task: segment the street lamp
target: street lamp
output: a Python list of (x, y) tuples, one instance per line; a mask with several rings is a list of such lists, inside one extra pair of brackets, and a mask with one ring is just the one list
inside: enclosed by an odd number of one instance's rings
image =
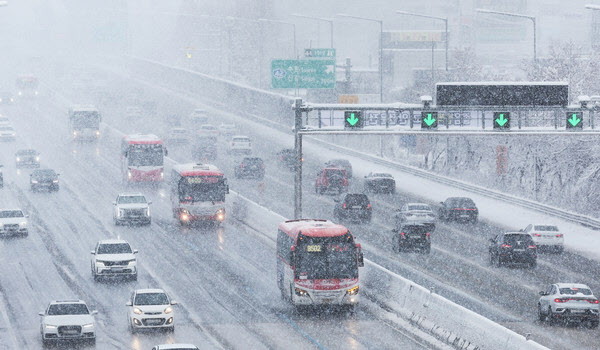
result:
[(291, 16), (303, 18), (313, 19), (314, 20), (328, 22), (330, 26), (330, 47), (334, 49), (333, 42), (333, 35), (334, 31), (333, 26), (333, 19), (322, 18), (299, 14), (291, 14)]
[(413, 16), (426, 18), (444, 21), (445, 27), (445, 70), (448, 71), (448, 38), (449, 40), (448, 34), (449, 36), (448, 29), (448, 18), (446, 17), (441, 17), (428, 15), (409, 12), (403, 11), (396, 11), (397, 14)]
[(380, 27), (379, 46), (379, 67), (380, 89), (380, 103), (383, 103), (383, 53), (382, 55), (383, 49), (382, 41), (383, 31), (383, 20), (376, 19), (345, 14), (337, 14), (337, 16), (357, 19), (362, 20), (379, 23)]
[(295, 23), (285, 21), (269, 19), (261, 18), (256, 21), (261, 22), (268, 22), (289, 25), (293, 26), (293, 49), (294, 51), (293, 54), (295, 60), (297, 57), (296, 36), (296, 27)]
[(534, 62), (537, 63), (537, 49), (536, 26), (536, 17), (522, 14), (511, 13), (505, 12), (496, 11), (484, 9), (476, 9), (477, 12), (482, 13), (495, 14), (513, 17), (524, 18), (531, 20), (533, 24), (533, 36)]

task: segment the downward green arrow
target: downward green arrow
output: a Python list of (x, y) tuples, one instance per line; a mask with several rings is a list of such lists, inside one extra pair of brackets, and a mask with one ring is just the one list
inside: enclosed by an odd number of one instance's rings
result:
[(500, 126), (502, 127), (503, 126), (508, 122), (508, 121), (509, 120), (504, 118), (504, 114), (500, 114), (499, 118), (495, 119), (496, 123)]
[(434, 123), (436, 119), (434, 118), (432, 118), (432, 114), (430, 113), (428, 113), (427, 116), (427, 118), (424, 118), (424, 122), (429, 126), (430, 126)]
[(351, 117), (346, 119), (351, 126), (354, 126), (359, 120), (359, 118), (356, 118), (355, 113), (351, 113)]
[(567, 120), (569, 121), (569, 122), (573, 127), (577, 125), (577, 124), (582, 120), (576, 117), (578, 116), (574, 113), (573, 113), (571, 118)]

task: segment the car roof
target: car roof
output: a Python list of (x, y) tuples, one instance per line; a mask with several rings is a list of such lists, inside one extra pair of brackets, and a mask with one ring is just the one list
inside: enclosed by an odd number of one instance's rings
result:
[(573, 289), (574, 288), (581, 289), (585, 288), (587, 289), (591, 289), (587, 285), (579, 283), (555, 283), (555, 285), (559, 288), (569, 288)]
[(78, 299), (66, 299), (64, 300), (54, 300), (50, 302), (50, 305), (57, 304), (86, 304), (86, 302), (82, 300)]
[(191, 344), (164, 344), (160, 345), (157, 345), (156, 347), (161, 350), (165, 349), (198, 349), (195, 345)]
[(407, 206), (413, 206), (420, 205), (424, 205), (429, 207), (429, 204), (425, 203), (422, 203), (415, 202), (411, 203), (406, 203)]
[(248, 138), (249, 140), (249, 137), (245, 135), (236, 135), (232, 136), (232, 139), (237, 138)]
[(551, 224), (535, 223), (531, 225), (534, 227), (539, 226), (552, 226), (558, 228), (558, 225)]
[(55, 172), (55, 170), (50, 168), (37, 168), (39, 169), (34, 169), (32, 173), (41, 172)]
[(17, 155), (19, 153), (39, 153), (36, 150), (32, 149), (21, 149), (16, 151)]
[(504, 232), (503, 235), (525, 235), (529, 236), (530, 235), (524, 232), (520, 232), (518, 231), (516, 232)]
[(118, 196), (143, 196), (145, 195), (140, 192), (122, 192), (124, 193), (119, 193)]
[(262, 161), (264, 160), (260, 157), (245, 157), (241, 160), (245, 161), (246, 160), (257, 160)]
[(106, 240), (102, 240), (98, 241), (98, 244), (121, 244), (125, 243), (126, 244), (130, 244), (126, 241), (121, 239), (104, 239)]
[(4, 209), (0, 209), (0, 212), (7, 211), (15, 211), (17, 210), (23, 212), (23, 210), (19, 208), (2, 208)]
[(154, 293), (162, 293), (166, 294), (164, 290), (160, 289), (152, 289), (148, 288), (146, 289), (139, 289), (135, 290), (136, 295), (137, 294)]

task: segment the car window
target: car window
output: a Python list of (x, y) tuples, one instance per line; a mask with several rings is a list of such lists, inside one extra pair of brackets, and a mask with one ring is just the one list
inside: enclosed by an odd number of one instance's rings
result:
[(166, 294), (162, 293), (138, 293), (135, 297), (134, 305), (165, 305), (169, 304), (168, 298), (167, 298)]
[(554, 285), (550, 285), (546, 291), (546, 293), (550, 295), (554, 295), (556, 291), (556, 289)]
[(89, 314), (89, 310), (85, 304), (77, 303), (73, 303), (71, 304), (54, 304), (49, 306), (47, 314), (52, 316), (57, 315), (84, 315)]
[(429, 206), (427, 205), (421, 204), (417, 204), (415, 205), (410, 205), (408, 206), (408, 210), (416, 210), (425, 211), (429, 211), (431, 210)]
[(536, 225), (534, 230), (537, 231), (553, 231), (557, 232), (559, 231), (557, 226), (547, 225)]
[(143, 196), (119, 196), (118, 199), (118, 203), (121, 204), (141, 203), (146, 203), (145, 197)]
[(20, 210), (3, 210), (5, 211), (0, 211), (0, 218), (11, 218), (24, 217), (24, 215), (22, 211)]
[(238, 138), (233, 138), (233, 142), (249, 142), (249, 138), (241, 137), (236, 137)]
[(523, 231), (528, 232), (531, 230), (532, 226), (530, 223), (525, 229), (525, 230)]
[(100, 254), (125, 254), (132, 253), (132, 251), (130, 245), (126, 243), (116, 243), (112, 244), (102, 244), (98, 246), (97, 253)]
[(345, 204), (346, 202), (349, 206), (356, 205), (362, 205), (370, 203), (366, 195), (362, 194), (347, 194), (345, 198)]
[(584, 288), (559, 288), (560, 294), (567, 295), (574, 295), (579, 294), (588, 295), (592, 295), (592, 293), (590, 289)]
[(504, 243), (514, 245), (512, 244), (516, 244), (519, 241), (526, 243), (532, 242), (532, 239), (530, 235), (526, 234), (506, 234), (508, 235), (504, 235)]

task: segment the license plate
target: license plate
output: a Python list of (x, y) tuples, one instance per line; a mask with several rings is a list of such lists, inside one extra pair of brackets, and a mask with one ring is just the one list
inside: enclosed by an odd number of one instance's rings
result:
[(145, 321), (147, 322), (146, 323), (150, 325), (160, 324), (162, 320), (160, 319), (149, 319)]
[(121, 267), (111, 267), (111, 271), (118, 272), (122, 272), (123, 270), (123, 268)]
[(515, 252), (521, 252), (525, 251), (525, 249), (514, 249)]
[(421, 239), (421, 237), (419, 236), (409, 236), (410, 239)]
[(586, 311), (584, 310), (570, 310), (571, 313), (583, 313)]
[(326, 299), (322, 299), (322, 303), (327, 304), (331, 303), (333, 300), (334, 299), (328, 298)]
[(355, 209), (362, 209), (362, 206), (353, 206), (350, 208)]
[(68, 335), (75, 335), (79, 333), (75, 330), (66, 330), (62, 332), (63, 334)]
[(466, 214), (463, 214), (459, 216), (462, 218), (469, 218), (470, 216)]

